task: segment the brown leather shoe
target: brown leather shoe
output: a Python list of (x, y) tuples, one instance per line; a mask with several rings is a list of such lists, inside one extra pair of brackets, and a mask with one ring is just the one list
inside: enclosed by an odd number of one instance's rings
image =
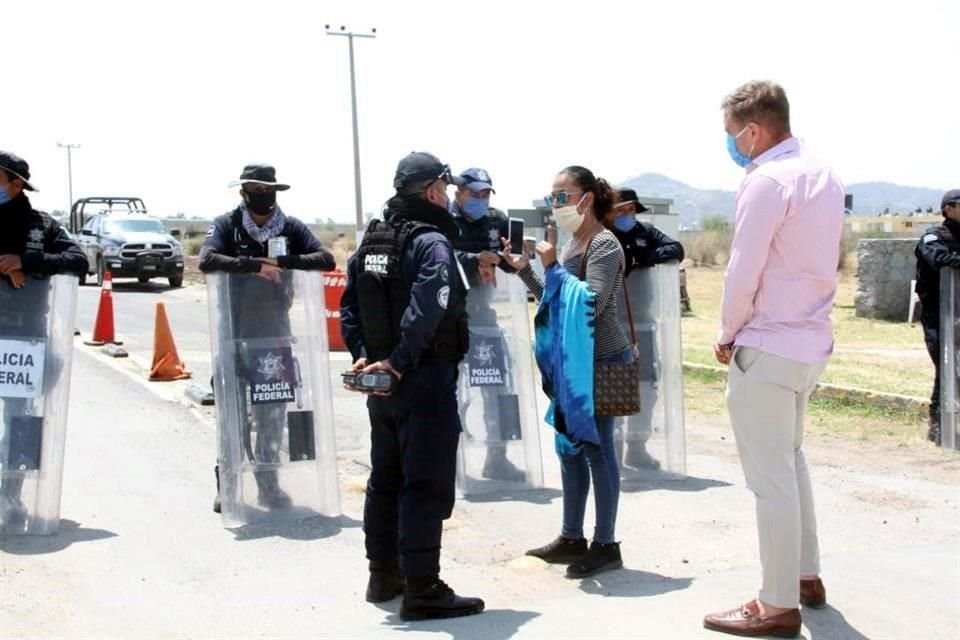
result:
[(800, 634), (802, 622), (799, 609), (792, 609), (778, 615), (764, 617), (760, 615), (758, 602), (754, 600), (739, 608), (723, 612), (707, 615), (703, 622), (705, 628), (712, 630), (740, 636), (763, 636), (767, 635), (786, 638), (793, 638)]
[(800, 603), (805, 607), (817, 609), (822, 608), (826, 606), (826, 595), (825, 588), (820, 578), (810, 580), (800, 580)]

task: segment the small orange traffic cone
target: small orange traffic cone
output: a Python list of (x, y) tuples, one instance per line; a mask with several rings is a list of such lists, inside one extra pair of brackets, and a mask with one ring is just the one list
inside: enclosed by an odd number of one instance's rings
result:
[(185, 365), (179, 358), (165, 310), (163, 302), (157, 302), (156, 314), (153, 361), (149, 378), (152, 381), (170, 381), (190, 378), (191, 374), (186, 369)]
[(114, 318), (112, 298), (112, 277), (111, 272), (105, 271), (99, 303), (92, 336), (90, 340), (84, 341), (84, 344), (92, 346), (101, 346), (105, 344), (123, 344), (115, 339)]

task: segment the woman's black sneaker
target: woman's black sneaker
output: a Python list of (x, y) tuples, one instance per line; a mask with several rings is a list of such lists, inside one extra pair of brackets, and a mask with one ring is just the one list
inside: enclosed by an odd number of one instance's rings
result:
[(539, 558), (549, 563), (570, 563), (576, 560), (587, 552), (587, 544), (586, 539), (569, 539), (559, 535), (555, 540), (544, 546), (526, 551), (526, 555)]
[(566, 577), (576, 579), (588, 577), (601, 572), (618, 569), (623, 566), (619, 543), (602, 543), (592, 542), (588, 551), (567, 567)]

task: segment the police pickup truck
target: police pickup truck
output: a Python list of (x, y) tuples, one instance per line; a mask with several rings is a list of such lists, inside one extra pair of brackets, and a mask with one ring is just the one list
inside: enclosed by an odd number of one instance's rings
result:
[(184, 265), (182, 245), (164, 227), (160, 220), (148, 215), (142, 200), (134, 198), (101, 197), (77, 200), (71, 212), (70, 227), (89, 260), (90, 273), (81, 277), (81, 284), (85, 283), (87, 275), (95, 275), (97, 284), (101, 284), (107, 271), (115, 278), (135, 278), (143, 284), (154, 278), (166, 278), (173, 289), (182, 286)]

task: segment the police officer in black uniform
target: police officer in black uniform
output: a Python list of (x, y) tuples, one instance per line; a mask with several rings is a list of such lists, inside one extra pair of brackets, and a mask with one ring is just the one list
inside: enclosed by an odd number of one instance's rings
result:
[[(333, 256), (301, 221), (285, 214), (276, 203), (276, 192), (289, 189), (289, 185), (278, 183), (274, 167), (263, 164), (252, 164), (244, 167), (239, 180), (229, 186), (240, 186), (241, 204), (232, 211), (215, 218), (200, 251), (199, 268), (203, 273), (220, 272), (239, 274), (255, 274), (260, 277), (238, 278), (232, 279), (230, 295), (234, 305), (228, 314), (233, 323), (231, 334), (238, 339), (274, 338), (291, 335), (288, 308), (292, 303), (292, 269), (329, 271), (336, 267)], [(251, 425), (249, 420), (245, 430), (245, 448), (252, 461), (275, 462), (279, 459), (279, 449), (285, 417), (284, 404), (260, 404), (247, 407), (257, 431), (256, 447), (251, 446)], [(270, 509), (284, 509), (292, 505), (289, 496), (280, 488), (275, 471), (258, 471), (254, 473), (258, 488), (258, 503)], [(212, 510), (220, 513), (219, 466), (215, 466), (217, 493)], [(270, 257), (269, 244), (284, 246), (281, 255)], [(246, 362), (238, 362), (238, 371), (242, 373), (248, 369)], [(252, 374), (238, 381), (241, 385), (252, 380)]]
[(448, 210), (447, 185), (460, 182), (434, 155), (420, 152), (408, 155), (398, 165), (394, 182), (397, 193), (386, 204), (383, 220), (372, 220), (358, 249), (348, 262), (348, 278), (341, 304), (341, 327), (344, 340), (355, 360), (353, 371), (388, 372), (397, 383), (392, 392), (370, 396), (367, 403), (371, 427), (371, 469), (364, 510), (365, 543), (370, 573), (366, 599), (371, 602), (385, 602), (403, 593), (400, 617), (406, 620), (462, 616), (482, 612), (484, 605), (481, 599), (460, 597), (439, 578), (442, 522), (451, 515), (455, 497), (456, 455), (461, 430), (456, 397), (458, 366), (468, 348), (465, 277), (451, 246), (458, 230)]
[[(9, 337), (46, 337), (49, 289), (34, 280), (65, 273), (80, 275), (86, 273), (88, 264), (83, 251), (61, 226), (46, 213), (33, 209), (25, 191), (36, 191), (31, 182), (28, 162), (9, 152), (0, 151), (0, 328)], [(21, 499), (22, 478), (0, 479), (0, 521), (8, 524), (21, 521), (27, 514)], [(6, 398), (1, 400), (3, 404), (3, 419), (0, 455), (10, 455), (12, 421), (14, 416), (22, 415), (30, 399)], [(46, 366), (59, 368), (59, 363), (48, 362)], [(7, 468), (7, 460), (3, 460), (2, 467)]]
[[(509, 237), (509, 219), (503, 212), (490, 206), (490, 196), (495, 192), (489, 172), (480, 168), (470, 168), (459, 174), (463, 184), (458, 187), (451, 209), (460, 232), (453, 244), (459, 259), (464, 266), (471, 289), (467, 299), (467, 309), (471, 326), (498, 328), (497, 313), (490, 304), (496, 282), (493, 265), (508, 273), (516, 273), (498, 254), (503, 248), (501, 239)], [(510, 400), (509, 390), (494, 386), (484, 386), (481, 390), (488, 445), (486, 458), (482, 471), (483, 478), (522, 483), (526, 475), (506, 458), (506, 446), (497, 446), (497, 441), (509, 440), (509, 433), (519, 431), (519, 425), (506, 425), (501, 422), (510, 418), (500, 415), (502, 398)], [(505, 358), (510, 357), (505, 342), (501, 340), (501, 352)], [(465, 415), (467, 406), (461, 406), (461, 421)]]
[[(682, 245), (662, 232), (651, 224), (637, 220), (636, 215), (650, 210), (639, 201), (635, 190), (621, 187), (617, 192), (616, 202), (605, 223), (620, 241), (626, 259), (625, 274), (625, 290), (631, 292), (631, 302), (633, 314), (643, 315), (644, 301), (630, 285), (629, 275), (634, 271), (650, 268), (658, 264), (684, 260), (684, 251)], [(658, 470), (661, 464), (646, 450), (646, 443), (652, 434), (652, 410), (658, 393), (650, 381), (652, 374), (644, 377), (641, 390), (641, 410), (639, 414), (621, 419), (621, 428), (625, 428), (630, 432), (623, 458), (624, 465), (637, 469)], [(624, 305), (620, 305), (620, 310), (625, 312)], [(652, 292), (643, 291), (649, 296)]]
[(930, 401), (928, 439), (940, 445), (941, 441), (940, 424), (940, 383), (941, 369), (940, 346), (940, 271), (945, 268), (960, 268), (960, 188), (946, 192), (942, 200), (941, 211), (944, 218), (943, 223), (927, 229), (917, 245), (915, 252), (917, 259), (916, 282), (916, 292), (921, 303), (921, 322), (928, 352), (935, 365), (935, 378)]

